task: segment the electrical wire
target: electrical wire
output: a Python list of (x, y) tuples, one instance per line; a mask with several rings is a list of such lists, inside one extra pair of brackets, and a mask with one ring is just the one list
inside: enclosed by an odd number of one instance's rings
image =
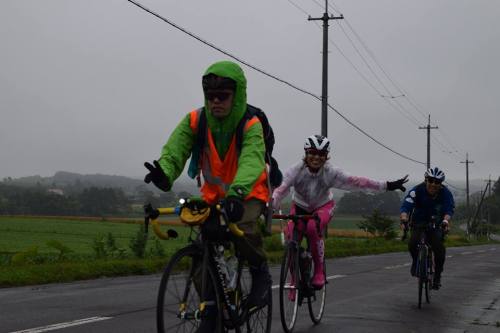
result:
[[(241, 63), (262, 74), (289, 86), (290, 87), (321, 101), (321, 97), (294, 85), (274, 75), (268, 73), (235, 56), (228, 52), (203, 39), (174, 23), (157, 13), (147, 8), (141, 4), (133, 0), (126, 0), (141, 9), (179, 30), (185, 33), (206, 45)], [(376, 143), (381, 146), (399, 156), (403, 158), (419, 164), (426, 164), (398, 152), (379, 141), (358, 126), (330, 104), (327, 106), (336, 113), (349, 124)]]

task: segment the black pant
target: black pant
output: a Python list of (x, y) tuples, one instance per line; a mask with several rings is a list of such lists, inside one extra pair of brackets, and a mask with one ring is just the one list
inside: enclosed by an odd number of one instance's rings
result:
[(410, 240), (408, 244), (409, 251), (414, 261), (417, 260), (418, 254), (418, 245), (420, 241), (421, 235), (424, 231), (426, 234), (426, 238), (427, 244), (431, 247), (434, 254), (435, 266), (436, 274), (440, 275), (443, 270), (446, 254), (446, 250), (444, 246), (443, 233), (442, 229), (435, 229), (427, 230), (417, 229), (413, 229), (411, 235)]

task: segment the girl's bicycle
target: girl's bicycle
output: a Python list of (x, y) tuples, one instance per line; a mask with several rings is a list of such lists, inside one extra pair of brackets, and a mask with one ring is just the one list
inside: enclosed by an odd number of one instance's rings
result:
[[(178, 214), (183, 223), (191, 227), (188, 239), (189, 244), (175, 253), (170, 259), (163, 273), (158, 293), (157, 304), (157, 329), (158, 333), (173, 332), (194, 332), (207, 316), (215, 316), (215, 332), (227, 332), (231, 330), (238, 332), (270, 332), (272, 317), (272, 306), (271, 291), (269, 291), (269, 299), (265, 307), (250, 310), (246, 305), (251, 285), (251, 278), (246, 263), (239, 259), (238, 252), (231, 240), (244, 235), (236, 224), (226, 222), (223, 204), (210, 205), (198, 199), (181, 200), (180, 206), (173, 208), (161, 208), (155, 209), (149, 205), (145, 206), (145, 218), (146, 228), (150, 221), (157, 236), (163, 239), (176, 238), (178, 233), (169, 229), (166, 234), (160, 229), (158, 218), (159, 214)], [(208, 313), (207, 309), (214, 301), (216, 306), (216, 313)]]
[(298, 313), (298, 309), (306, 300), (310, 317), (314, 324), (318, 324), (321, 321), (324, 311), (326, 295), (326, 284), (320, 289), (316, 289), (310, 284), (314, 270), (314, 266), (311, 255), (309, 241), (307, 241), (307, 247), (303, 248), (300, 243), (299, 231), (297, 227), (299, 223), (308, 223), (306, 222), (315, 216), (311, 215), (279, 215), (275, 214), (272, 218), (294, 222), (293, 234), (285, 243), (285, 247), (284, 254), (282, 259), (279, 288), (280, 302), (280, 314), (282, 326), (285, 332), (292, 332), (295, 325)]

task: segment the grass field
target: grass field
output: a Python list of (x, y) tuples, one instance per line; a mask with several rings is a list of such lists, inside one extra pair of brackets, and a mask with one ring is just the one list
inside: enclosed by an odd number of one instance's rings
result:
[[(103, 220), (87, 218), (53, 217), (48, 218), (38, 217), (0, 217), (0, 253), (13, 253), (21, 251), (33, 246), (37, 246), (40, 253), (56, 251), (46, 245), (47, 241), (52, 240), (58, 241), (71, 249), (73, 253), (85, 255), (93, 254), (92, 245), (95, 239), (109, 233), (113, 234), (118, 247), (127, 248), (130, 242), (136, 235), (139, 229), (140, 220), (126, 219), (117, 219)], [(354, 216), (338, 216), (330, 223), (331, 229), (359, 230), (356, 225), (363, 218)], [(189, 228), (181, 227), (173, 227), (181, 236), (177, 239), (162, 243), (165, 248), (176, 248), (186, 244)], [(155, 239), (154, 233), (150, 229), (150, 239)]]
[[(137, 237), (141, 221), (126, 219), (107, 220), (83, 218), (0, 217), (0, 287), (28, 285), (55, 282), (64, 282), (108, 276), (119, 276), (135, 274), (149, 274), (161, 271), (172, 253), (187, 244), (190, 229), (184, 226), (179, 226), (178, 222), (167, 221), (170, 227), (179, 233), (179, 238), (166, 241), (158, 241), (151, 229), (149, 234), (147, 251), (152, 251), (144, 260), (135, 257), (130, 247), (131, 241)], [(398, 240), (387, 241), (379, 238), (366, 238), (366, 233), (358, 229), (356, 224), (362, 218), (351, 216), (339, 216), (330, 224), (329, 235), (333, 236), (326, 239), (325, 252), (326, 257), (336, 257), (372, 254), (396, 251), (406, 251), (406, 244)], [(108, 233), (112, 234), (118, 248), (123, 249), (124, 256), (96, 256), (93, 246), (96, 239), (103, 239)], [(280, 229), (279, 223), (275, 223), (273, 236), (264, 238), (264, 247), (267, 251), (269, 260), (274, 263), (280, 262), (283, 251), (279, 233)], [(486, 241), (469, 241), (457, 235), (447, 237), (447, 246), (469, 245), (488, 242)], [(64, 257), (59, 257), (57, 250), (46, 245), (50, 241), (57, 241), (72, 251)], [(38, 248), (34, 255), (37, 260), (14, 261), (14, 257), (30, 253), (32, 247)], [(165, 251), (161, 255), (154, 251), (157, 244)]]
[[(0, 253), (13, 253), (25, 250), (30, 247), (34, 246), (38, 246), (38, 253), (48, 253), (56, 251), (47, 246), (47, 241), (54, 240), (58, 241), (72, 250), (73, 253), (83, 255), (91, 255), (93, 251), (92, 247), (94, 240), (111, 233), (115, 239), (118, 247), (124, 248), (128, 249), (130, 241), (135, 237), (140, 227), (139, 223), (110, 222), (106, 221), (81, 219), (38, 218), (29, 217), (0, 217)], [(189, 229), (184, 227), (172, 227), (178, 231), (180, 237), (174, 240), (169, 240), (165, 247), (173, 248), (180, 247), (186, 243)], [(156, 239), (151, 229), (148, 236), (150, 240)]]

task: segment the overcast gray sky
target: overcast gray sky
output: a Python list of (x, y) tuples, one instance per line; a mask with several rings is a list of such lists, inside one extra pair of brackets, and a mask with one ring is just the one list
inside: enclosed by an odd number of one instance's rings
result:
[[(0, 8), (0, 178), (35, 175), (50, 176), (60, 170), (89, 174), (98, 173), (141, 177), (146, 173), (142, 163), (157, 158), (170, 133), (185, 114), (203, 103), (200, 77), (211, 62), (228, 58), (124, 0), (1, 0)], [(330, 14), (344, 14), (346, 21), (330, 21), (329, 102), (361, 128), (396, 151), (422, 162), (426, 161), (426, 132), (417, 128), (426, 124), (428, 113), (439, 130), (433, 130), (431, 163), (443, 168), (450, 179), (465, 179), (465, 153), (469, 151), (471, 178), (498, 177), (500, 164), (499, 98), (500, 50), (500, 1), (423, 0), (419, 1), (393, 0), (330, 1)], [(206, 40), (264, 70), (317, 95), (321, 95), (321, 26), (307, 20), (307, 15), (322, 16), (324, 1), (315, 0), (251, 0), (171, 1), (139, 0), (142, 4)], [(304, 137), (320, 131), (321, 102), (242, 65), (248, 79), (248, 102), (265, 110), (274, 128), (277, 139), (275, 154), (284, 169), (301, 157)], [(333, 145), (332, 163), (351, 173), (381, 179), (393, 179), (408, 173), (414, 182), (422, 178), (425, 166), (406, 160), (379, 146), (330, 111), (328, 129)], [(387, 78), (356, 38), (353, 29), (396, 85)], [(377, 76), (373, 75), (347, 38), (347, 33)], [(403, 89), (407, 97), (387, 98), (379, 95), (398, 96)]]

